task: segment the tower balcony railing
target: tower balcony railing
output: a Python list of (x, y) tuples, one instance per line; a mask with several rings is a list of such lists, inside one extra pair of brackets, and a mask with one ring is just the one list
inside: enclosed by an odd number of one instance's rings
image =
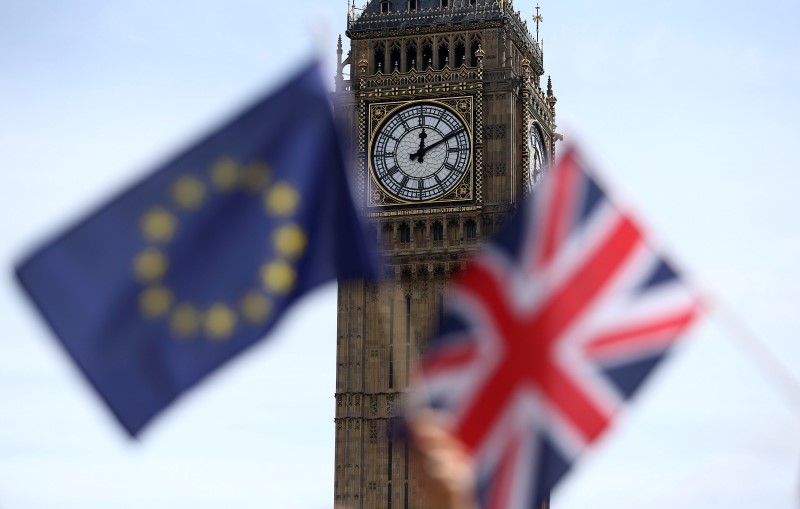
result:
[(437, 71), (432, 68), (422, 71), (412, 69), (406, 72), (394, 71), (386, 75), (380, 70), (373, 74), (362, 77), (360, 81), (352, 80), (345, 80), (342, 85), (345, 91), (352, 91), (361, 87), (368, 88), (378, 88), (425, 85), (429, 84), (450, 83), (478, 82), (482, 80), (483, 69), (479, 67), (469, 67), (465, 64), (457, 68), (451, 68), (447, 65)]
[(437, 7), (412, 11), (404, 10), (371, 13), (365, 11), (358, 15), (353, 12), (348, 13), (348, 31), (360, 32), (371, 31), (381, 31), (401, 27), (405, 33), (411, 35), (415, 26), (422, 26), (439, 25), (445, 30), (474, 21), (486, 21), (504, 18), (509, 21), (508, 26), (517, 37), (527, 42), (528, 47), (532, 49), (533, 54), (531, 60), (542, 67), (543, 63), (543, 52), (540, 43), (534, 40), (528, 28), (527, 23), (509, 0), (492, 0), (474, 6), (466, 5), (453, 5), (458, 2), (454, 0), (446, 7)]
[(496, 18), (501, 15), (503, 1), (495, 0), (477, 5), (468, 5), (464, 2), (457, 6), (452, 1), (450, 6), (415, 10), (411, 11), (404, 9), (385, 12), (363, 12), (356, 16), (352, 11), (348, 16), (348, 30), (378, 30), (389, 27), (396, 27), (415, 22), (421, 24), (457, 22), (484, 20)]

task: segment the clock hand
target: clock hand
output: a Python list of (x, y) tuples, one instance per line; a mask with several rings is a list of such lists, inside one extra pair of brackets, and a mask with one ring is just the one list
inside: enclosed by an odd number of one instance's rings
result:
[(428, 137), (426, 133), (424, 128), (423, 127), (422, 131), (419, 136), (420, 140), (420, 149), (424, 149), (425, 145), (425, 139)]
[(419, 136), (420, 140), (419, 149), (415, 154), (410, 155), (410, 159), (412, 160), (416, 158), (418, 153), (419, 154), (424, 154), (426, 149), (425, 146), (425, 140), (427, 137), (427, 135), (424, 128), (423, 127), (422, 131)]
[(424, 155), (431, 149), (445, 142), (459, 134), (466, 129), (462, 128), (452, 132), (447, 135), (440, 140), (434, 143), (427, 147), (422, 144), (419, 150), (415, 153), (410, 155), (411, 160), (417, 159), (419, 163), (424, 163)]

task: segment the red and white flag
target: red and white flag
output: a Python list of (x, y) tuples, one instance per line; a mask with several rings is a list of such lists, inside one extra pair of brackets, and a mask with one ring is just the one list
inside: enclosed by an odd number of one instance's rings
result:
[(585, 170), (585, 164), (577, 152), (569, 149), (496, 239), (490, 241), (448, 290), (440, 333), (429, 345), (420, 367), (418, 394), (427, 405), (450, 413), (453, 430), (473, 454), (477, 466), (479, 501), (483, 509), (536, 509), (583, 451), (603, 433), (616, 412), (637, 389), (699, 312), (699, 298), (683, 283), (672, 266), (654, 251), (633, 219), (617, 208)]

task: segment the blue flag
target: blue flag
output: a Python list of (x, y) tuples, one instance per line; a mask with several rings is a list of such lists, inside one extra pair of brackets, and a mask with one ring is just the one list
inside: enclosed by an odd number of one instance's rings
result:
[(33, 254), (18, 267), (18, 278), (60, 340), (127, 431), (134, 436), (161, 410), (207, 374), (269, 333), (290, 305), (310, 289), (333, 279), (375, 275), (372, 247), (363, 234), (346, 179), (345, 156), (316, 64), (312, 65), (275, 92)]

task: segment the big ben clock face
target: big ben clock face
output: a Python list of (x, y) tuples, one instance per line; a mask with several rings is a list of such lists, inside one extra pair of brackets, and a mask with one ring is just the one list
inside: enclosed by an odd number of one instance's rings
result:
[(443, 104), (431, 102), (416, 102), (396, 110), (388, 115), (378, 126), (373, 136), (369, 155), (374, 179), (383, 191), (400, 202), (411, 203), (423, 203), (441, 198), (457, 187), (467, 174), (471, 161), (471, 133), (461, 116)]

